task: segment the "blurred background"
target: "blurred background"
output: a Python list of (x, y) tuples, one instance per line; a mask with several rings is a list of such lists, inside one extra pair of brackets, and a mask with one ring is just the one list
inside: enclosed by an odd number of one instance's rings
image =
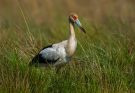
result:
[(16, 23), (21, 22), (22, 18), (19, 7), (21, 7), (25, 15), (28, 20), (33, 22), (39, 25), (46, 23), (48, 24), (49, 23), (51, 24), (57, 20), (55, 19), (59, 19), (59, 20), (63, 17), (67, 17), (71, 12), (75, 12), (76, 13), (80, 16), (86, 19), (91, 22), (104, 22), (109, 18), (114, 18), (119, 20), (124, 21), (134, 22), (135, 18), (135, 1), (133, 0), (0, 0), (0, 22), (1, 24), (4, 23), (8, 20), (16, 22)]

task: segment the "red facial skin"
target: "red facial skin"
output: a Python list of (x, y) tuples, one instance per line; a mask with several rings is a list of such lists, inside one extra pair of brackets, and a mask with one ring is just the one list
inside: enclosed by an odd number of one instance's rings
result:
[(74, 16), (72, 16), (74, 20), (77, 20), (77, 17), (73, 15)]

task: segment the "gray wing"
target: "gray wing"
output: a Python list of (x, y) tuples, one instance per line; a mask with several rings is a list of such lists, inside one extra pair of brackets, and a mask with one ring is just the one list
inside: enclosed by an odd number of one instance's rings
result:
[(49, 62), (54, 63), (60, 58), (59, 54), (57, 53), (56, 49), (52, 48), (47, 48), (43, 50), (42, 50), (39, 54), (42, 59), (43, 60), (48, 62), (49, 64)]

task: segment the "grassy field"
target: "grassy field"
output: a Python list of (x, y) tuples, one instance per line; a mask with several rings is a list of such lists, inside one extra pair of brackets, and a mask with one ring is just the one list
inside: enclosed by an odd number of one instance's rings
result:
[[(7, 0), (0, 0), (1, 4), (0, 8), (1, 12), (0, 21), (0, 93), (135, 93), (135, 28), (135, 14), (133, 10), (135, 8), (134, 4), (135, 2), (131, 0), (119, 0), (114, 2), (113, 0), (102, 0), (99, 2), (90, 0), (83, 0), (87, 2), (85, 2), (74, 0), (75, 1), (70, 0), (64, 1), (49, 0), (39, 1), (33, 0), (18, 2), (14, 0), (7, 2)], [(65, 65), (58, 71), (52, 67), (44, 68), (39, 68), (29, 67), (28, 65), (34, 55), (43, 47), (49, 44), (55, 43), (63, 40), (68, 37), (68, 15), (73, 11), (77, 12), (82, 23), (88, 34), (81, 33), (78, 28), (75, 28), (76, 32), (76, 36), (78, 41), (78, 45), (76, 53), (73, 58), (71, 63)], [(49, 9), (47, 13), (43, 11)]]

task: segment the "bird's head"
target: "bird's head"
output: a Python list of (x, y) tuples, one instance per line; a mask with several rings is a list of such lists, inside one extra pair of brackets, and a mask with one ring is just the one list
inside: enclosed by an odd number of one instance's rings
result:
[(78, 15), (73, 13), (69, 16), (69, 21), (72, 23), (77, 25), (81, 30), (82, 31), (85, 33), (86, 33), (85, 29), (83, 28), (81, 23), (78, 18)]

